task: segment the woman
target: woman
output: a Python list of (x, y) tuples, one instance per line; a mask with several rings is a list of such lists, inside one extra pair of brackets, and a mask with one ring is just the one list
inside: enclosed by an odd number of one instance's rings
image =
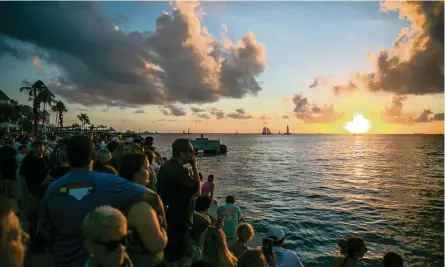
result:
[(359, 259), (362, 258), (367, 251), (367, 247), (363, 238), (359, 237), (350, 237), (346, 239), (341, 238), (338, 242), (338, 247), (340, 248), (340, 252), (341, 256), (334, 259), (333, 267), (358, 267), (360, 266), (358, 262)]
[(202, 196), (209, 196), (213, 201), (214, 195), (214, 189), (215, 185), (214, 182), (215, 178), (213, 174), (210, 174), (208, 177), (207, 183), (206, 181), (202, 186), (201, 193)]
[(153, 152), (149, 150), (146, 150), (145, 153), (149, 162), (149, 183), (147, 187), (156, 192), (157, 192), (157, 175), (156, 171), (153, 167), (154, 161), (155, 156)]
[(237, 227), (236, 234), (237, 241), (230, 247), (230, 251), (238, 258), (247, 250), (249, 249), (248, 245), (246, 244), (249, 243), (254, 237), (254, 232), (253, 228), (250, 224), (244, 223), (242, 223)]
[[(147, 202), (139, 202), (127, 210), (124, 210), (124, 214), (126, 214), (130, 230), (132, 234), (128, 248), (128, 252), (132, 260), (135, 267), (146, 266), (154, 266), (162, 260), (162, 253), (167, 243), (167, 236), (165, 230), (159, 226), (158, 219), (154, 210)], [(120, 176), (141, 185), (146, 186), (149, 182), (149, 165), (147, 157), (141, 153), (131, 153), (124, 155), (119, 173)], [(149, 214), (149, 216), (139, 216), (142, 214)]]
[(23, 231), (20, 225), (20, 222), (15, 213), (16, 208), (12, 199), (0, 196), (0, 266), (5, 267), (22, 267), (25, 255), (25, 247), (24, 242), (29, 238), (27, 234)]
[(83, 232), (85, 248), (90, 255), (85, 264), (85, 267), (96, 267), (100, 266), (113, 267), (129, 267), (133, 266), (131, 261), (125, 252), (129, 237), (127, 230), (127, 222), (125, 217), (120, 211), (109, 206), (104, 206), (96, 208), (92, 213), (87, 215), (83, 222)]
[(226, 243), (226, 238), (224, 232), (220, 228), (210, 227), (205, 231), (202, 243), (202, 259), (190, 266), (195, 267), (235, 267), (237, 264), (237, 259), (229, 250)]

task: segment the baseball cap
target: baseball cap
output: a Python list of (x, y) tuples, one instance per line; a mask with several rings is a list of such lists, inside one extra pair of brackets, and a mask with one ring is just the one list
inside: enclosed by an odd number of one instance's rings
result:
[(112, 137), (111, 141), (114, 142), (119, 142), (119, 138), (117, 137)]
[(282, 228), (278, 226), (274, 226), (269, 228), (267, 236), (272, 239), (276, 240), (277, 241), (284, 239), (285, 235), (283, 230)]

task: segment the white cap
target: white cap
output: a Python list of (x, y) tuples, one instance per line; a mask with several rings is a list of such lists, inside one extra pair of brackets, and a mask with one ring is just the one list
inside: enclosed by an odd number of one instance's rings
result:
[(285, 236), (284, 232), (282, 228), (278, 226), (274, 226), (274, 227), (269, 228), (267, 236), (277, 241), (283, 240)]
[(114, 142), (119, 142), (119, 138), (117, 137), (112, 137), (111, 141)]

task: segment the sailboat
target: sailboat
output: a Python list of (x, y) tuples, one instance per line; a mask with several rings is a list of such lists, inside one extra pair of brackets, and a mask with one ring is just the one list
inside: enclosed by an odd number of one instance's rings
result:
[(291, 135), (291, 133), (289, 131), (289, 127), (287, 124), (287, 129), (286, 133), (283, 134), (285, 135)]
[(187, 134), (190, 134), (190, 131), (188, 127), (188, 131)]
[(238, 133), (238, 129), (235, 134), (237, 135)]
[(272, 134), (269, 128), (267, 127), (263, 127), (263, 131), (262, 134), (265, 135), (271, 135)]

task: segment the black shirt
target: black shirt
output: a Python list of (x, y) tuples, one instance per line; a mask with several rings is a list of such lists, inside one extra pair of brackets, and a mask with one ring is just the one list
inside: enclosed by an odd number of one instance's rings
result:
[(173, 159), (162, 165), (159, 171), (158, 180), (159, 188), (158, 192), (164, 204), (168, 206), (166, 210), (167, 216), (167, 222), (171, 217), (173, 221), (168, 222), (169, 225), (172, 224), (179, 224), (183, 226), (186, 226), (190, 229), (193, 223), (193, 195), (198, 191), (199, 182), (194, 179), (190, 169), (183, 166), (178, 162)]
[(45, 190), (45, 186), (40, 185), (46, 177), (48, 173), (48, 167), (46, 155), (42, 158), (38, 158), (32, 154), (28, 154), (23, 160), (20, 170), (20, 175), (25, 179), (29, 192), (33, 195), (40, 198), (43, 197)]

